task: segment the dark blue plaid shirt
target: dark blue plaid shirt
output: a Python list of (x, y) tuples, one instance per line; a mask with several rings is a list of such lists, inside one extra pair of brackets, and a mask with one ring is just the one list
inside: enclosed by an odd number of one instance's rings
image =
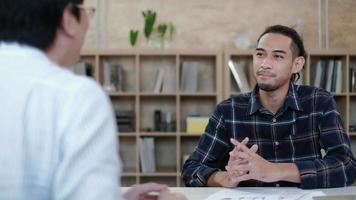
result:
[(183, 180), (187, 186), (206, 186), (209, 177), (214, 171), (225, 170), (229, 157), (229, 152), (233, 149), (233, 145), (229, 142), (230, 137), (240, 141), (247, 137), (251, 138), (247, 146), (258, 145), (258, 154), (270, 162), (279, 163), (295, 163), (299, 170), (301, 179), (301, 184), (280, 181), (273, 183), (268, 183), (252, 180), (242, 182), (237, 186), (297, 186), (303, 188), (322, 188), (348, 186), (354, 182), (356, 175), (356, 161), (350, 148), (350, 141), (344, 130), (343, 123), (332, 96), (325, 90), (308, 86), (300, 86), (291, 84), (283, 106), (274, 115), (262, 106), (258, 96), (258, 86), (250, 93), (235, 96), (220, 103), (211, 117), (204, 133), (201, 137), (198, 145), (184, 165), (182, 172)]

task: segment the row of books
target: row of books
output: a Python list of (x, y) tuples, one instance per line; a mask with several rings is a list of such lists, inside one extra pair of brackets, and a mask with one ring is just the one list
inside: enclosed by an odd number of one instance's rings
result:
[[(119, 92), (124, 90), (124, 84), (125, 72), (122, 65), (117, 63), (103, 62), (103, 87), (105, 91), (110, 92)], [(182, 92), (192, 93), (197, 92), (199, 85), (199, 69), (203, 64), (197, 61), (184, 61), (182, 64), (182, 74), (180, 82), (180, 88)], [(155, 79), (152, 90), (155, 93), (164, 93), (175, 92), (176, 88), (175, 68), (169, 67), (162, 67), (157, 69)], [(85, 62), (81, 62), (73, 67), (73, 70), (76, 74), (90, 76), (94, 76), (93, 71), (93, 66), (89, 63)], [(212, 87), (212, 79), (210, 85)]]
[[(182, 74), (180, 82), (180, 90), (183, 92), (192, 93), (197, 92), (198, 88), (199, 78), (199, 69), (201, 64), (197, 61), (184, 61), (182, 64), (182, 70), (181, 72)], [(154, 93), (167, 92), (171, 92), (175, 91), (175, 75), (174, 68), (161, 68), (157, 70), (157, 72), (155, 84), (153, 89)]]
[(154, 85), (153, 90), (154, 93), (158, 93), (165, 92), (165, 93), (170, 92), (174, 92), (175, 90), (176, 85), (175, 82), (176, 81), (175, 77), (175, 73), (174, 68), (161, 68), (157, 69), (156, 77), (155, 81), (156, 80)]
[[(313, 86), (323, 88), (331, 92), (339, 93), (342, 89), (342, 61), (339, 59), (319, 59), (315, 66), (315, 76)], [(124, 71), (122, 65), (114, 63), (104, 62), (103, 68), (104, 75), (103, 86), (105, 90), (109, 92), (118, 91), (123, 91), (124, 87)], [(199, 68), (201, 64), (197, 61), (184, 61), (182, 64), (182, 74), (180, 84), (181, 91), (191, 93), (197, 92), (199, 85)], [(228, 66), (236, 83), (236, 85), (242, 93), (250, 92), (253, 89), (248, 77), (249, 63), (245, 60), (229, 60)], [(175, 92), (175, 68), (158, 68), (156, 74), (155, 82), (152, 89), (154, 93), (162, 93)], [(80, 62), (72, 68), (75, 74), (84, 75), (92, 77), (94, 76), (93, 67), (89, 62)], [(349, 86), (350, 92), (356, 91), (356, 72), (354, 68), (350, 68), (349, 75)], [(301, 84), (302, 79), (296, 84)]]
[(328, 91), (332, 92), (341, 93), (342, 91), (342, 61), (339, 59), (321, 59), (316, 63), (315, 76), (314, 83), (312, 84), (316, 87), (320, 87), (325, 89)]

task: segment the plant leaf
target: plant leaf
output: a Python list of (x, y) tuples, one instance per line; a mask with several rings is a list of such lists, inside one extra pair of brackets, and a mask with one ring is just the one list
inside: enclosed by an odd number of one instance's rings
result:
[(137, 41), (139, 31), (137, 30), (131, 30), (130, 33), (130, 40), (131, 46), (135, 46), (135, 45)]

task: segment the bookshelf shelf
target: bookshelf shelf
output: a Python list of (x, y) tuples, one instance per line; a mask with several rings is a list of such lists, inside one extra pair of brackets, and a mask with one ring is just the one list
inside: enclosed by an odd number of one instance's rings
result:
[[(178, 173), (174, 172), (157, 172), (153, 173), (141, 173), (140, 176), (143, 177), (174, 177), (179, 175)], [(174, 168), (173, 170), (169, 170), (171, 171), (175, 170)]]
[(136, 132), (119, 132), (118, 135), (118, 137), (135, 137), (136, 136)]
[(108, 95), (112, 97), (117, 97), (115, 96), (119, 97), (124, 96), (131, 97), (135, 97), (136, 95), (136, 93), (130, 93), (116, 92), (107, 92)]
[(158, 94), (154, 93), (144, 93), (142, 92), (138, 94), (143, 97), (175, 97), (176, 95), (176, 93), (156, 93)]
[(182, 137), (180, 138), (198, 138), (202, 135), (196, 134), (189, 134), (185, 132), (181, 132), (180, 136)]
[(132, 173), (124, 172), (123, 174), (122, 172), (122, 177), (135, 177), (138, 175), (136, 173)]
[(182, 97), (216, 97), (217, 93), (180, 93), (179, 95)]
[(144, 137), (150, 136), (157, 137), (174, 137), (178, 134), (175, 132), (146, 132), (142, 133), (142, 132), (138, 135)]

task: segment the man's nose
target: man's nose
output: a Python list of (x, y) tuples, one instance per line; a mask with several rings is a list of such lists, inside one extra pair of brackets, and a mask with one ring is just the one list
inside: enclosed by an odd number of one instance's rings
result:
[(267, 68), (271, 68), (272, 64), (271, 65), (271, 60), (267, 57), (265, 58), (264, 58), (261, 64), (262, 67)]

